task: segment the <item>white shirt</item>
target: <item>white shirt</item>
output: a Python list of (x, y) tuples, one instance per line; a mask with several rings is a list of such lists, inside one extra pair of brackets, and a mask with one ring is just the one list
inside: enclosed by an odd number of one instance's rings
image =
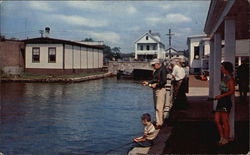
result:
[(147, 140), (153, 140), (156, 136), (156, 132), (154, 131), (156, 131), (154, 126), (151, 122), (149, 125), (145, 126), (144, 131), (144, 135), (145, 135)]
[(177, 81), (181, 80), (185, 78), (185, 70), (181, 67), (177, 65), (176, 64), (173, 68), (172, 74), (174, 77), (176, 81)]

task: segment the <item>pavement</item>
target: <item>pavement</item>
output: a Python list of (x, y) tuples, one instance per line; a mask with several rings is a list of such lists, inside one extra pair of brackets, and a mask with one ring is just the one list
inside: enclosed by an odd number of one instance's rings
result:
[(245, 103), (239, 103), (236, 97), (236, 107), (235, 112), (236, 116), (235, 127), (235, 140), (229, 144), (225, 146), (219, 146), (216, 144), (219, 139), (218, 131), (214, 122), (213, 119), (212, 107), (210, 102), (204, 100), (206, 97), (189, 97), (189, 107), (183, 111), (183, 109), (175, 110), (173, 113), (173, 120), (171, 121), (173, 129), (170, 137), (166, 140), (164, 149), (163, 154), (218, 154), (247, 154), (249, 151), (249, 105), (247, 104), (249, 101)]
[(239, 102), (238, 92), (236, 92), (235, 105), (235, 140), (227, 145), (225, 146), (218, 146), (217, 142), (219, 138), (218, 132), (215, 124), (213, 120), (214, 118), (212, 110), (213, 102), (207, 101), (208, 95), (208, 81), (202, 81), (198, 79), (194, 76), (190, 76), (189, 87), (189, 92), (187, 95), (188, 102), (188, 106), (184, 108), (180, 109), (173, 109), (170, 120), (166, 120), (165, 125), (160, 131), (157, 137), (153, 146), (146, 148), (139, 148), (132, 151), (134, 152), (130, 152), (131, 155), (136, 154), (250, 154), (249, 149), (249, 99), (244, 102)]

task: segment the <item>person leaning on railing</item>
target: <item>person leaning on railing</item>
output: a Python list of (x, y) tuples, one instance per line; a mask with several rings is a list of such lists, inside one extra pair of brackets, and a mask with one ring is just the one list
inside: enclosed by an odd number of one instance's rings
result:
[(232, 73), (233, 75), (233, 67), (232, 63), (228, 62), (222, 62), (221, 67), (221, 71), (223, 74), (222, 80), (219, 86), (219, 88), (221, 92), (221, 94), (216, 96), (215, 99), (219, 100), (218, 101), (215, 112), (215, 122), (219, 131), (220, 139), (218, 143), (220, 145), (224, 145), (228, 143), (231, 139), (229, 137), (230, 130), (229, 119), (229, 115), (232, 105), (232, 96), (235, 92), (235, 83)]
[(175, 101), (177, 97), (180, 90), (181, 85), (183, 81), (183, 80), (185, 77), (186, 76), (185, 71), (182, 67), (180, 63), (181, 62), (171, 62), (172, 71), (171, 75), (172, 74), (174, 81), (173, 79), (174, 93), (174, 99)]

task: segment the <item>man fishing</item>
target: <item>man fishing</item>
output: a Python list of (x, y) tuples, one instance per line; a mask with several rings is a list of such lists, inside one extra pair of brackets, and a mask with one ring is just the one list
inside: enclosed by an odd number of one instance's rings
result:
[(152, 88), (153, 88), (153, 93), (154, 105), (156, 117), (156, 124), (155, 128), (158, 129), (159, 129), (162, 127), (163, 123), (163, 112), (165, 101), (166, 91), (165, 87), (166, 81), (166, 70), (165, 66), (161, 63), (159, 59), (153, 59), (150, 64), (151, 64), (154, 69), (153, 77), (152, 81), (146, 82), (148, 81), (144, 81), (143, 84), (144, 86), (148, 86)]

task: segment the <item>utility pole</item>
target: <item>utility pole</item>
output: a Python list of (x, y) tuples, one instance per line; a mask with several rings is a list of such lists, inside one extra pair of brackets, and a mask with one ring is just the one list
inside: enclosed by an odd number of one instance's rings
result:
[(169, 55), (171, 60), (171, 47), (172, 49), (171, 44), (172, 35), (175, 35), (171, 33), (171, 29), (169, 29), (169, 33), (165, 35), (169, 36)]

